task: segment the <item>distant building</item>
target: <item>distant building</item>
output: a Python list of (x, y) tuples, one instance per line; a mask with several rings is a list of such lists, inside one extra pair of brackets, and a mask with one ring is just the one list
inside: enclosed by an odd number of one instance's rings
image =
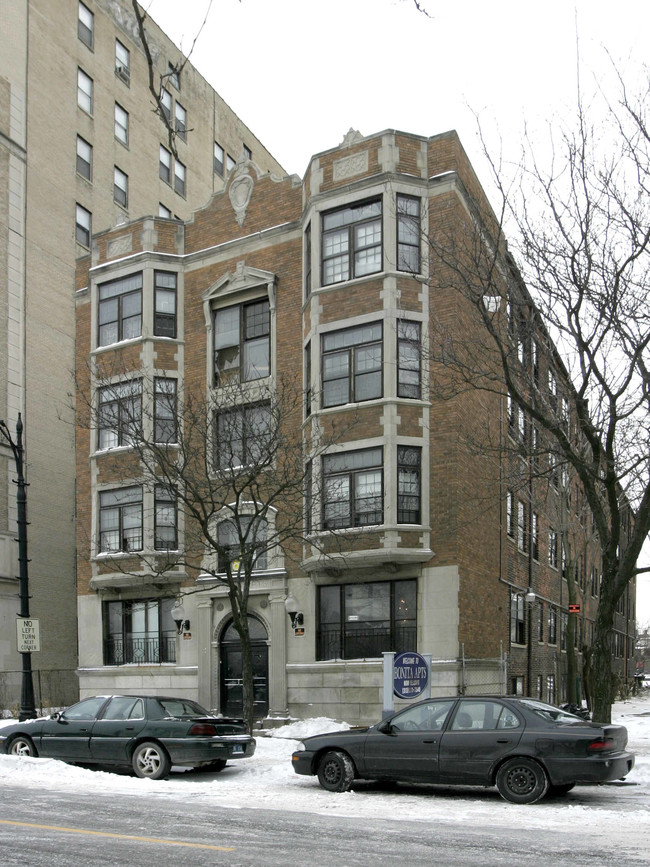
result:
[[(377, 718), (382, 708), (382, 652), (414, 649), (435, 659), (435, 691), (519, 692), (558, 702), (566, 696), (568, 595), (555, 490), (564, 484), (546, 458), (544, 482), (529, 480), (524, 460), (517, 486), (510, 466), (523, 438), (534, 435), (502, 389), (490, 395), (469, 391), (441, 400), (437, 388), (446, 372), (428, 353), (429, 326), (435, 318), (460, 329), (473, 328), (462, 298), (432, 280), (433, 259), (422, 238), (445, 221), (458, 234), (478, 231), (469, 216), (474, 201), (488, 204), (455, 132), (426, 138), (389, 130), (364, 138), (351, 130), (339, 146), (312, 157), (304, 178), (275, 179), (244, 157), (209, 203), (184, 224), (148, 217), (96, 235), (92, 255), (78, 264), (76, 371), (83, 386), (99, 397), (107, 371), (122, 371), (109, 376), (114, 401), (129, 401), (137, 380), (138, 400), (156, 402), (157, 382), (172, 392), (190, 382), (207, 393), (220, 387), (213, 364), (224, 319), (247, 323), (257, 313), (256, 350), (266, 361), (250, 379), (250, 402), (231, 408), (238, 413), (255, 404), (255, 380), (272, 386), (283, 377), (301, 378), (305, 397), (301, 423), (305, 434), (334, 420), (355, 420), (345, 440), (313, 464), (313, 475), (324, 480), (322, 497), (305, 496), (306, 530), (327, 545), (328, 531), (336, 528), (343, 546), (327, 558), (314, 546), (269, 557), (253, 582), (249, 612), (254, 648), (258, 716), (330, 716), (354, 722)], [(216, 580), (197, 580), (178, 569), (152, 578), (137, 554), (155, 554), (158, 538), (182, 550), (184, 528), (134, 463), (128, 443), (119, 442), (119, 423), (107, 416), (90, 430), (80, 420), (77, 432), (79, 678), (83, 696), (110, 689), (183, 693), (224, 712), (241, 710), (240, 649), (225, 588)], [(587, 526), (580, 535), (578, 650), (591, 642), (599, 588), (599, 550)], [(571, 394), (560, 359), (549, 345), (528, 343), (526, 353), (536, 352), (540, 393), (564, 411), (563, 395)], [(630, 586), (616, 619), (615, 663), (625, 678), (633, 656), (634, 586)], [(497, 432), (503, 451), (484, 453), (470, 449), (467, 435), (490, 426)], [(165, 288), (175, 294), (174, 316), (164, 327), (157, 317), (157, 291)], [(234, 357), (245, 358), (252, 332), (239, 325), (228, 344)], [(190, 628), (178, 635), (169, 612), (180, 590)], [(284, 611), (289, 595), (304, 621), (296, 631)], [(104, 333), (107, 298), (122, 301)], [(496, 311), (508, 317), (506, 299), (496, 299)], [(127, 303), (143, 313), (129, 324)], [(141, 411), (155, 416), (154, 404)]]
[[(148, 70), (130, 0), (0, 0), (0, 344), (0, 415), (13, 431), (19, 411), (24, 420), (28, 490), (31, 615), (41, 621), (42, 652), (32, 655), (33, 669), (52, 673), (43, 679), (43, 698), (59, 704), (77, 697), (77, 636), (75, 538), (75, 455), (74, 416), (69, 396), (73, 390), (75, 261), (91, 248), (93, 234), (149, 213), (186, 220), (220, 188), (236, 160), (245, 152), (266, 172), (284, 172), (250, 130), (188, 62), (177, 76), (180, 52), (150, 18), (145, 22), (155, 63), (155, 77), (164, 76), (163, 104), (175, 129), (176, 156), (148, 89)], [(18, 609), (14, 468), (10, 450), (0, 442), (0, 664), (9, 703), (17, 692), (14, 671), (21, 668), (13, 625)]]

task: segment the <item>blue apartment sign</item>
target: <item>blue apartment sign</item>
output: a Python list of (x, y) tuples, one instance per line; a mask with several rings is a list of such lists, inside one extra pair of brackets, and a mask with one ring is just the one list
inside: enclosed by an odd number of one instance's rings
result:
[(422, 694), (427, 686), (429, 675), (429, 666), (423, 656), (416, 652), (404, 652), (395, 656), (393, 663), (393, 691), (396, 696), (403, 699), (412, 699)]

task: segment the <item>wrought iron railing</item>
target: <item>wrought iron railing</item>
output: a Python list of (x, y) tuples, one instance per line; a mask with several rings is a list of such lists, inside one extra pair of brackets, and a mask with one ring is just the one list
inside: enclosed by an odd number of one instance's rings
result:
[(321, 627), (318, 636), (318, 659), (352, 659), (381, 657), (384, 651), (402, 652), (416, 649), (417, 631), (416, 626), (386, 627), (375, 628), (369, 627), (358, 628), (349, 624), (342, 627)]
[(104, 640), (104, 664), (108, 665), (172, 663), (176, 661), (176, 641), (174, 636), (164, 636), (160, 638), (122, 638), (108, 639)]

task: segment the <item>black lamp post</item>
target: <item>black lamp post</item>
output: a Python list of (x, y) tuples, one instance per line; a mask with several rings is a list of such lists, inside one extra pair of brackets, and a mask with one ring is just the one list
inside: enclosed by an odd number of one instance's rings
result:
[[(14, 482), (17, 486), (17, 517), (19, 556), (19, 574), (20, 618), (30, 618), (29, 607), (29, 600), (27, 538), (26, 484), (23, 472), (23, 448), (22, 441), (23, 425), (20, 412), (16, 425), (16, 440), (14, 440), (5, 421), (0, 419), (0, 433), (9, 445), (13, 453), (16, 466), (17, 478)], [(20, 721), (35, 718), (36, 715), (30, 652), (22, 652), (22, 675), (21, 698), (19, 717)]]

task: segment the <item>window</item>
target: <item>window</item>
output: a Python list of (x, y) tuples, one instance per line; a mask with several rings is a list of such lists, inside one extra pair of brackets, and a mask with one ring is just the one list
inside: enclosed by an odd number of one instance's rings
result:
[(549, 370), (548, 375), (548, 390), (549, 402), (552, 408), (555, 409), (557, 408), (558, 391), (557, 388), (557, 380), (553, 371)]
[(310, 461), (306, 463), (305, 472), (305, 532), (309, 535), (312, 531), (313, 493), (313, 469), (312, 462)]
[(226, 170), (229, 172), (235, 167), (236, 163), (235, 159), (229, 154), (227, 154), (226, 159)]
[(184, 140), (186, 139), (187, 125), (187, 116), (185, 108), (180, 103), (176, 102), (174, 110), (175, 124), (175, 130), (178, 136)]
[(267, 525), (265, 520), (251, 516), (239, 516), (237, 520), (227, 520), (220, 523), (217, 528), (218, 558), (218, 572), (226, 572), (228, 564), (234, 571), (238, 570), (238, 563), (246, 568), (243, 561), (249, 559), (252, 570), (263, 570), (267, 568)]
[(223, 177), (224, 171), (224, 161), (225, 157), (224, 150), (215, 140), (214, 145), (214, 172)]
[(524, 694), (524, 678), (521, 676), (514, 676), (510, 678), (511, 687), (510, 688), (510, 692), (512, 695), (523, 696)]
[(172, 64), (172, 62), (168, 62), (168, 71), (167, 75), (168, 79), (172, 85), (177, 89), (175, 90), (180, 90), (180, 72), (176, 65)]
[(118, 103), (115, 103), (114, 110), (114, 134), (116, 139), (126, 146), (128, 145), (129, 133), (129, 113), (121, 107)]
[(558, 568), (558, 534), (554, 529), (550, 528), (549, 531), (549, 544), (548, 548), (549, 564), (552, 568)]
[(312, 407), (311, 365), (311, 342), (309, 342), (305, 348), (304, 352), (305, 370), (305, 417), (307, 418), (311, 415)]
[(99, 285), (99, 326), (98, 345), (103, 346), (129, 339), (140, 337), (142, 332), (142, 273), (125, 277)]
[(167, 121), (170, 121), (172, 112), (172, 97), (170, 92), (163, 87), (160, 92), (160, 99), (161, 107)]
[(309, 298), (311, 294), (312, 255), (311, 246), (311, 222), (305, 229), (304, 243), (305, 243), (304, 251), (305, 273), (305, 299)]
[(93, 80), (80, 68), (78, 68), (77, 100), (78, 106), (89, 114), (92, 114), (93, 108)]
[(322, 407), (330, 407), (358, 401), (363, 401), (382, 397), (383, 376), (382, 323), (380, 322), (327, 333), (322, 336)]
[(78, 9), (78, 38), (91, 49), (93, 48), (94, 30), (94, 14), (81, 2), (79, 2)]
[(327, 455), (323, 457), (323, 478), (324, 482), (323, 505), (323, 528), (328, 529), (374, 525), (383, 523), (383, 452), (381, 447), (363, 450)]
[(131, 487), (108, 491), (102, 491), (99, 495), (100, 512), (99, 517), (99, 552), (104, 553), (109, 553), (141, 551), (143, 547), (142, 512), (142, 487)]
[(91, 238), (91, 214), (87, 209), (76, 203), (76, 220), (75, 231), (76, 241), (86, 247), (90, 248)]
[(126, 209), (128, 205), (128, 176), (120, 169), (116, 166), (114, 166), (114, 201)]
[(521, 594), (511, 594), (511, 610), (510, 633), (511, 642), (515, 644), (525, 644), (525, 597)]
[(156, 271), (154, 275), (154, 335), (163, 337), (176, 338), (176, 333), (177, 277), (175, 273), (169, 272)]
[(155, 377), (154, 382), (154, 442), (159, 443), (177, 443), (177, 384), (175, 379)]
[(141, 380), (133, 380), (128, 382), (112, 384), (99, 389), (98, 406), (98, 449), (107, 449), (129, 445), (141, 435), (142, 410), (142, 385)]
[(77, 136), (76, 163), (76, 172), (88, 180), (91, 180), (92, 168), (92, 154), (93, 148), (89, 143), (79, 136)]
[(543, 642), (544, 634), (544, 628), (545, 614), (544, 603), (540, 601), (538, 606), (537, 627), (537, 639), (539, 643)]
[(528, 550), (528, 526), (527, 528), (528, 509), (525, 503), (518, 501), (517, 506), (517, 544), (520, 551), (525, 552)]
[(115, 44), (115, 73), (124, 83), (129, 84), (130, 82), (130, 52), (120, 41), (116, 39)]
[(243, 144), (243, 151), (244, 155), (248, 160), (252, 160), (252, 152), (250, 148), (245, 144)]
[(384, 651), (402, 652), (415, 649), (417, 641), (417, 582), (413, 580), (375, 582), (362, 584), (330, 585), (318, 587), (317, 659), (337, 659), (380, 658)]
[(172, 219), (172, 211), (163, 204), (159, 202), (158, 215), (160, 217)]
[(328, 285), (382, 271), (382, 200), (378, 200), (350, 206), (322, 214), (322, 285)]
[(532, 546), (532, 555), (535, 560), (539, 560), (539, 517), (538, 513), (534, 512), (532, 514), (532, 538), (531, 542)]
[(154, 526), (154, 550), (177, 550), (177, 522), (176, 499), (172, 493), (165, 485), (156, 485), (154, 496), (155, 503)]
[(159, 177), (167, 183), (171, 185), (171, 153), (164, 147), (160, 144), (159, 167)]
[(420, 200), (409, 196), (397, 195), (397, 270), (413, 273), (420, 273)]
[(564, 612), (560, 612), (560, 650), (566, 650), (567, 644), (567, 634), (568, 618), (568, 614)]
[(540, 375), (540, 349), (538, 341), (533, 338), (532, 345), (532, 358), (533, 380), (535, 387), (539, 387)]
[(421, 380), (420, 359), (421, 355), (420, 332), (420, 324), (403, 320), (398, 320), (397, 325), (397, 393), (399, 397), (417, 399), (421, 398)]
[(183, 196), (186, 194), (186, 167), (180, 160), (176, 159), (174, 163), (174, 188), (177, 193)]
[(557, 610), (552, 606), (549, 607), (548, 628), (548, 644), (556, 644), (557, 640)]
[(555, 675), (547, 675), (546, 680), (546, 701), (550, 704), (555, 704), (556, 699), (555, 690)]
[(268, 299), (260, 299), (246, 304), (216, 309), (214, 316), (214, 347), (215, 359), (214, 364), (216, 384), (223, 384), (229, 381), (250, 381), (270, 376), (270, 308)]
[(216, 464), (219, 469), (248, 466), (268, 462), (271, 458), (268, 451), (272, 423), (271, 410), (269, 403), (235, 408), (218, 414), (216, 421)]
[[(141, 600), (113, 601), (104, 603), (104, 665), (117, 665), (153, 663), (167, 663), (176, 661), (176, 629), (171, 614), (175, 601), (172, 597), (158, 600)], [(134, 718), (134, 714), (142, 717), (142, 707), (139, 714), (135, 706), (129, 713), (129, 718)], [(112, 699), (111, 706), (113, 702), (123, 700), (122, 697)], [(130, 702), (138, 702), (135, 698)]]
[(420, 490), (421, 468), (421, 449), (416, 447), (397, 446), (397, 469), (398, 479), (397, 502), (397, 523), (417, 524), (421, 523)]

